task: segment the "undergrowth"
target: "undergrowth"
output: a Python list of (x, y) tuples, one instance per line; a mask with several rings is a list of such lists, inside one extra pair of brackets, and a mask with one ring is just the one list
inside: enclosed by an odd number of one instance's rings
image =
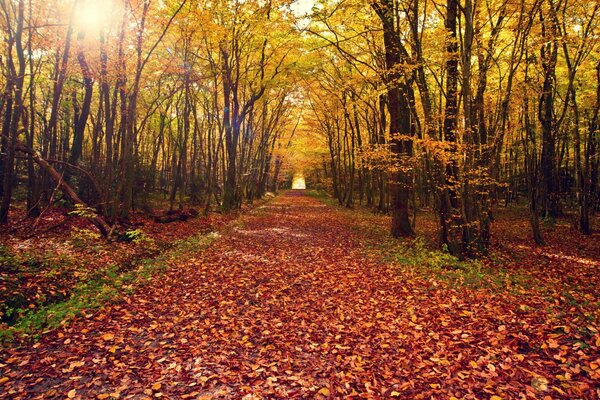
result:
[(352, 224), (355, 233), (360, 239), (360, 244), (370, 256), (378, 257), (386, 264), (390, 265), (400, 274), (407, 276), (418, 276), (425, 280), (435, 280), (457, 289), (485, 290), (502, 294), (506, 293), (518, 297), (529, 297), (534, 292), (538, 295), (546, 298), (551, 302), (561, 301), (573, 310), (577, 310), (587, 323), (598, 323), (600, 314), (598, 305), (592, 306), (586, 302), (569, 294), (565, 288), (559, 289), (539, 284), (534, 276), (525, 271), (508, 268), (505, 259), (493, 253), (479, 259), (470, 259), (460, 260), (443, 249), (436, 249), (425, 237), (418, 236), (413, 238), (395, 239), (390, 236), (386, 226), (382, 225), (382, 218), (363, 206), (352, 210), (340, 206), (336, 200), (326, 194), (316, 192), (308, 194), (344, 213), (346, 217)]
[[(17, 338), (36, 340), (41, 334), (66, 324), (76, 317), (85, 315), (107, 304), (118, 302), (124, 295), (133, 293), (170, 268), (185, 259), (191, 258), (197, 252), (207, 247), (221, 235), (217, 232), (200, 233), (171, 243), (158, 255), (139, 261), (133, 261), (131, 265), (110, 265), (82, 275), (81, 280), (66, 292), (62, 297), (39, 303), (32, 307), (25, 300), (9, 306), (0, 307), (0, 315), (13, 314), (10, 323), (0, 323), (0, 345), (10, 342)], [(30, 260), (17, 259), (6, 247), (0, 245), (0, 268), (15, 268), (19, 263), (34, 267), (41, 262), (52, 262), (52, 270), (58, 273), (74, 273), (65, 270), (64, 265), (72, 265), (74, 260), (60, 260), (53, 256), (45, 260), (46, 255)], [(133, 230), (126, 233), (128, 239), (135, 244), (160, 251), (155, 242), (138, 230)], [(77, 230), (73, 233), (72, 242), (75, 247), (83, 247), (94, 233), (87, 230)], [(220, 228), (221, 233), (245, 226), (243, 218), (236, 218)], [(265, 201), (271, 201), (272, 197)]]
[(443, 249), (434, 249), (424, 237), (418, 236), (414, 238), (398, 239), (391, 238), (387, 231), (383, 231), (381, 224), (377, 223), (378, 216), (371, 211), (364, 208), (360, 208), (352, 210), (339, 206), (336, 200), (322, 193), (309, 194), (329, 205), (334, 206), (346, 214), (349, 220), (353, 221), (354, 230), (361, 238), (361, 243), (370, 253), (382, 258), (387, 263), (393, 263), (399, 272), (417, 273), (427, 279), (434, 278), (456, 287), (460, 286), (473, 289), (486, 288), (499, 291), (507, 290), (515, 294), (525, 294), (534, 286), (532, 277), (521, 273), (510, 272), (492, 259), (472, 259), (460, 260)]
[(219, 235), (215, 232), (207, 234), (198, 234), (176, 242), (169, 250), (156, 257), (144, 260), (135, 267), (122, 273), (117, 265), (110, 265), (93, 273), (86, 280), (79, 283), (74, 287), (69, 298), (58, 302), (31, 309), (26, 307), (16, 308), (10, 311), (18, 314), (19, 318), (14, 325), (0, 327), (0, 343), (11, 342), (15, 337), (37, 339), (41, 333), (52, 330), (68, 322), (78, 316), (84, 315), (106, 304), (119, 301), (124, 294), (130, 294), (149, 283), (154, 277), (163, 273), (172, 265), (179, 260), (211, 244)]

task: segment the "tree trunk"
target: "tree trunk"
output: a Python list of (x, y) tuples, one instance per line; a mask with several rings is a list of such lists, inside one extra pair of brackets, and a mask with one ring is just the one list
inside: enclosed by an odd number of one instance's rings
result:
[(409, 214), (409, 202), (412, 183), (408, 163), (413, 151), (412, 143), (413, 129), (411, 122), (411, 112), (409, 102), (409, 93), (412, 89), (410, 73), (401, 73), (402, 64), (407, 61), (402, 58), (406, 54), (395, 26), (394, 2), (390, 0), (380, 0), (371, 4), (380, 19), (383, 27), (383, 34), (385, 53), (387, 96), (390, 119), (389, 129), (390, 137), (390, 150), (393, 156), (393, 170), (390, 174), (389, 190), (392, 219), (391, 233), (395, 237), (402, 237), (414, 235)]

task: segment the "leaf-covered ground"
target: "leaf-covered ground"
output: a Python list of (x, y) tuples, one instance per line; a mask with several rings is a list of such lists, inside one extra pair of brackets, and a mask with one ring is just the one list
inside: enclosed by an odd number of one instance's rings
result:
[(195, 399), (328, 398), (599, 398), (600, 338), (595, 320), (574, 326), (568, 307), (563, 307), (547, 294), (528, 295), (521, 290), (463, 286), (385, 258), (372, 241), (377, 235), (356, 227), (367, 222), (350, 220), (348, 214), (297, 192), (290, 192), (246, 216), (243, 224), (229, 231), (209, 247), (169, 271), (141, 292), (125, 297), (124, 301), (43, 336), (40, 342), (2, 350), (0, 354), (0, 398), (191, 398)]
[(14, 222), (0, 232), (0, 340), (3, 332), (27, 318), (27, 313), (34, 313), (45, 307), (50, 307), (72, 297), (76, 288), (93, 280), (105, 279), (110, 274), (119, 274), (130, 271), (143, 261), (153, 258), (192, 236), (218, 230), (236, 217), (232, 214), (211, 213), (207, 216), (199, 216), (185, 221), (177, 221), (167, 224), (156, 223), (150, 216), (140, 212), (132, 215), (130, 232), (139, 234), (133, 242), (116, 241), (108, 242), (102, 239), (88, 219), (68, 214), (68, 210), (57, 207), (48, 210), (38, 219), (26, 218), (23, 210), (16, 209), (11, 216)]

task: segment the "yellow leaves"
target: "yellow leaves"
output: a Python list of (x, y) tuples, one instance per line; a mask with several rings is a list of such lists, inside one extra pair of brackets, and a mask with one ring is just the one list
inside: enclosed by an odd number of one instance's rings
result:
[(97, 397), (97, 399), (106, 399), (110, 397), (110, 395), (105, 393), (103, 394), (99, 394)]
[(549, 383), (547, 379), (541, 376), (537, 376), (532, 379), (531, 384), (531, 385), (535, 390), (540, 391), (547, 391), (548, 389), (548, 383)]
[(494, 395), (490, 397), (490, 400), (503, 400), (500, 396)]
[(447, 366), (451, 364), (450, 363), (447, 359), (436, 357), (430, 357), (429, 360), (435, 363), (439, 364), (443, 366)]
[(469, 377), (470, 373), (466, 371), (459, 371), (457, 374), (457, 375), (460, 380), (464, 380)]
[(2, 384), (8, 381), (10, 379), (7, 377), (3, 377), (1, 378), (0, 379), (0, 384)]
[(251, 367), (252, 370), (258, 372), (263, 372), (264, 370), (265, 369), (260, 367), (262, 366), (259, 364), (253, 364)]
[(474, 369), (479, 367), (478, 363), (474, 361), (470, 361), (469, 364), (473, 369), (474, 367)]
[(329, 396), (330, 394), (330, 390), (326, 387), (321, 388), (318, 392), (320, 394), (324, 396)]
[(67, 396), (70, 400), (71, 399), (75, 398), (76, 394), (76, 389), (74, 389), (70, 390), (67, 394)]
[(105, 341), (112, 341), (114, 338), (114, 334), (110, 333), (105, 333), (107, 334), (102, 335), (102, 339)]
[(156, 391), (160, 390), (162, 386), (160, 382), (156, 382), (158, 383), (155, 383), (151, 386), (152, 390)]
[(207, 382), (214, 377), (216, 377), (216, 375), (211, 375), (213, 376), (201, 376), (199, 379), (201, 385), (205, 385), (206, 383)]
[(560, 380), (561, 381), (567, 381), (571, 380), (572, 377), (570, 373), (566, 372), (565, 373), (561, 375), (562, 374), (556, 375), (556, 378)]

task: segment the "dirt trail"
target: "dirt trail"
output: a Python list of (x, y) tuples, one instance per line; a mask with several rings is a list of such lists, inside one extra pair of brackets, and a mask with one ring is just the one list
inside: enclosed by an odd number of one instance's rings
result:
[[(369, 258), (345, 215), (300, 192), (288, 192), (243, 218), (244, 223), (224, 235), (194, 258), (184, 261), (142, 292), (125, 298), (124, 302), (44, 336), (35, 346), (0, 352), (0, 373), (9, 379), (0, 384), (0, 398), (111, 398), (267, 398), (385, 398), (389, 397), (488, 398), (496, 394), (509, 399), (528, 392), (543, 398), (547, 361), (532, 349), (536, 327), (518, 320), (513, 313), (499, 312), (496, 296), (488, 293), (463, 294), (430, 281), (404, 276)], [(583, 393), (594, 396), (590, 380), (582, 377)]]

